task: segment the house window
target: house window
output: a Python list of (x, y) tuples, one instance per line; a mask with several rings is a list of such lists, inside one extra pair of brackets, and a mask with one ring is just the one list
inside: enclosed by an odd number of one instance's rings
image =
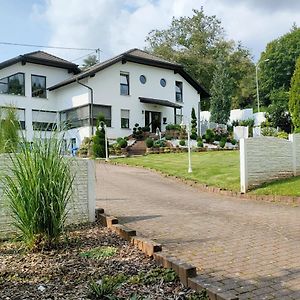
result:
[(79, 107), (64, 111), (60, 112), (60, 119), (61, 129), (64, 130), (81, 127), (88, 126), (90, 125), (90, 121), (89, 117), (90, 115), (89, 111), (90, 109), (89, 104), (85, 106)]
[(57, 116), (56, 112), (51, 111), (33, 110), (32, 113), (32, 120), (33, 130), (44, 131), (52, 131), (57, 129)]
[(175, 118), (176, 122), (175, 123), (179, 125), (181, 124), (183, 119), (183, 115), (181, 114), (176, 114)]
[(120, 94), (123, 95), (129, 95), (129, 74), (127, 73), (122, 73), (121, 71), (120, 76)]
[(32, 97), (45, 98), (47, 97), (46, 92), (46, 78), (45, 76), (31, 75), (32, 96)]
[(166, 85), (166, 81), (163, 77), (160, 81), (160, 85), (163, 87), (167, 86)]
[(24, 73), (16, 73), (16, 74), (0, 79), (0, 92), (1, 94), (5, 94), (18, 95), (25, 96), (25, 77)]
[(145, 75), (141, 75), (140, 78), (140, 82), (143, 84), (145, 84), (147, 80)]
[[(25, 109), (15, 108), (13, 106), (13, 110), (16, 118), (19, 124), (19, 129), (24, 130), (25, 130)], [(0, 107), (0, 122), (2, 122), (7, 119), (8, 114), (11, 109), (11, 107)]]
[(104, 116), (106, 126), (109, 127), (111, 127), (111, 106), (99, 105), (93, 105), (93, 123), (96, 127), (99, 116), (100, 115)]
[(181, 102), (183, 102), (183, 97), (182, 92), (183, 86), (182, 82), (176, 81), (175, 84), (175, 96), (176, 101)]
[(130, 111), (129, 110), (125, 110), (121, 109), (121, 128), (129, 128), (129, 115)]

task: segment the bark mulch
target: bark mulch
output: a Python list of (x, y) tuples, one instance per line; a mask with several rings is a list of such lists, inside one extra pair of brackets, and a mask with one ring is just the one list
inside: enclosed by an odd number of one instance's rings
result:
[[(131, 299), (135, 300), (142, 299), (187, 299), (194, 300), (208, 298), (183, 287), (173, 272), (160, 269), (156, 266), (153, 260), (147, 257), (141, 252), (109, 230), (96, 224), (89, 224), (75, 227), (66, 233), (66, 237), (56, 249), (39, 251), (35, 253), (24, 250), (19, 242), (0, 242), (0, 299), (7, 300), (58, 299), (75, 300), (86, 299)], [(115, 276), (116, 274), (127, 279), (118, 285), (114, 292), (106, 296), (98, 297), (92, 295), (90, 287), (91, 281), (97, 286), (105, 281), (105, 276)], [(102, 257), (102, 252), (97, 256), (98, 246), (108, 250), (103, 254), (112, 256)]]

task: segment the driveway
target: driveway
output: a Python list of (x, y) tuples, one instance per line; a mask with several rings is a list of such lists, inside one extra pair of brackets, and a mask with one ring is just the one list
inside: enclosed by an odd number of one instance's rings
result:
[(157, 241), (163, 245), (171, 254), (196, 266), (201, 277), (209, 284), (239, 295), (239, 299), (300, 299), (300, 208), (281, 204), (267, 203), (224, 196), (217, 194), (204, 192), (179, 182), (144, 169), (104, 164), (100, 163), (96, 166), (97, 174), (97, 206), (104, 208), (106, 212), (119, 218), (120, 222), (132, 228), (137, 230), (138, 234)]

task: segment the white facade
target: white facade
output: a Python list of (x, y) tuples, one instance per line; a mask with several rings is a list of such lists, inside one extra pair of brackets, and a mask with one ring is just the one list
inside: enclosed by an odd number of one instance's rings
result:
[[(25, 96), (5, 94), (0, 94), (0, 106), (14, 105), (17, 109), (24, 109), (25, 113), (26, 134), (28, 139), (32, 139), (34, 132), (32, 122), (44, 117), (46, 122), (54, 116), (40, 112), (40, 116), (37, 111), (47, 111), (56, 113), (56, 122), (60, 122), (61, 118), (66, 117), (72, 113), (72, 109), (83, 107), (79, 114), (84, 114), (88, 111), (84, 107), (91, 104), (93, 95), (93, 102), (95, 106), (100, 105), (92, 110), (101, 109), (101, 106), (105, 106), (106, 111), (110, 111), (111, 126), (108, 127), (108, 136), (113, 139), (130, 135), (136, 122), (142, 127), (151, 124), (151, 116), (159, 118), (160, 129), (164, 132), (166, 124), (175, 123), (175, 112), (174, 107), (150, 103), (142, 103), (138, 97), (167, 101), (167, 105), (181, 105), (176, 110), (176, 115), (182, 115), (184, 122), (189, 122), (193, 106), (197, 115), (200, 98), (199, 91), (192, 85), (190, 80), (186, 80), (180, 73), (173, 71), (175, 69), (128, 61), (117, 61), (96, 72), (91, 76), (86, 76), (82, 78), (78, 75), (74, 77), (66, 69), (50, 66), (32, 63), (23, 64), (19, 62), (5, 68), (0, 69), (0, 79), (20, 72), (25, 74)], [(72, 82), (47, 91), (47, 98), (36, 98), (31, 96), (31, 75), (39, 75), (46, 76), (46, 82), (47, 88), (52, 87), (66, 79), (77, 78)], [(73, 141), (73, 146), (79, 146), (85, 136), (91, 136), (92, 131), (89, 121), (85, 120), (85, 116), (77, 117), (82, 119), (82, 123), (69, 130), (65, 134), (66, 138)], [(129, 79), (129, 95), (120, 95), (120, 73), (128, 75)], [(182, 101), (175, 101), (175, 81), (182, 83)], [(129, 128), (121, 128), (121, 116), (129, 119)], [(139, 80), (141, 75), (145, 76), (146, 80), (144, 84)], [(164, 88), (160, 83), (162, 78), (167, 82)], [(151, 112), (161, 113), (156, 114)]]

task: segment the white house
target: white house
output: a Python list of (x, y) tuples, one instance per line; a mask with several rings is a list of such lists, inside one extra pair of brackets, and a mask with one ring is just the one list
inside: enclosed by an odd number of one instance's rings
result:
[(0, 63), (0, 106), (6, 106), (11, 103), (18, 109), (20, 120), (29, 140), (33, 137), (35, 131), (50, 129), (63, 124), (67, 124), (66, 136), (71, 142), (73, 147), (79, 146), (84, 137), (92, 135), (95, 130), (96, 120), (100, 113), (104, 115), (107, 123), (109, 139), (131, 135), (133, 126), (137, 123), (142, 127), (148, 125), (153, 133), (158, 128), (163, 131), (166, 125), (172, 123), (180, 123), (182, 119), (189, 121), (193, 106), (200, 115), (200, 99), (209, 95), (190, 75), (185, 72), (182, 65), (170, 62), (138, 49), (132, 49), (108, 60), (97, 64), (82, 73), (75, 64), (41, 51), (26, 54), (4, 62)]

